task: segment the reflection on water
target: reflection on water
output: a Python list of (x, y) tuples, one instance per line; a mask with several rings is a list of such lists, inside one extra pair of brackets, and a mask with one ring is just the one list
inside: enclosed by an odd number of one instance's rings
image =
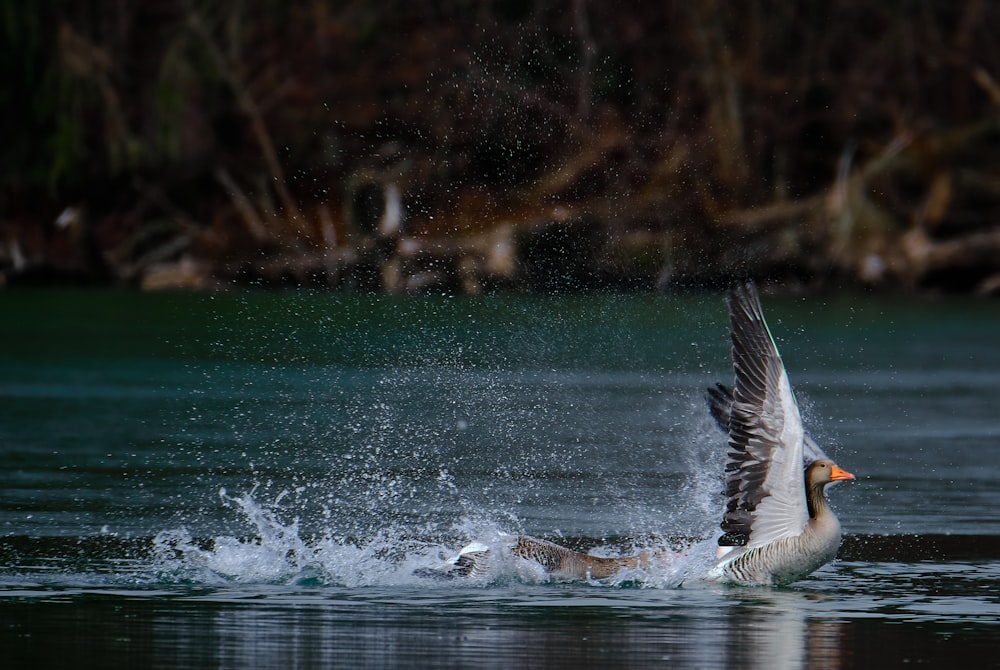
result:
[[(267, 587), (218, 589), (190, 587), (148, 591), (91, 589), (42, 594), (28, 589), (7, 593), (0, 611), (0, 642), (14, 667), (65, 667), (66, 658), (82, 658), (84, 666), (112, 668), (125, 667), (451, 667), (455, 666), (576, 668), (608, 666), (710, 668), (834, 668), (860, 665), (893, 666), (904, 662), (969, 663), (993, 647), (997, 633), (996, 602), (991, 623), (960, 622), (934, 625), (907, 622), (907, 616), (878, 616), (875, 609), (851, 611), (852, 601), (824, 591), (715, 588), (682, 589), (678, 591), (601, 589), (554, 586), (528, 592), (522, 588), (413, 590)], [(821, 580), (819, 587), (836, 586)]]

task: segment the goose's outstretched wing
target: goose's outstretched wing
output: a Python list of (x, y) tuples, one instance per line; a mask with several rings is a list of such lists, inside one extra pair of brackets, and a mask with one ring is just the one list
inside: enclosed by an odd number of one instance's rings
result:
[(726, 507), (722, 524), (723, 535), (718, 542), (722, 545), (762, 546), (779, 538), (798, 535), (808, 519), (804, 482), (803, 455), (804, 432), (798, 408), (777, 348), (765, 321), (755, 285), (750, 282), (732, 289), (729, 296), (733, 361), (735, 380), (728, 422), (729, 444), (725, 469), (726, 487)]

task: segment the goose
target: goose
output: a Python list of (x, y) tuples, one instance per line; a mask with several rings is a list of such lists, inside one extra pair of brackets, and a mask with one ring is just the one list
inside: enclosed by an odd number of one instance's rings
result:
[[(728, 436), (727, 456), (724, 470), (725, 504), (715, 564), (705, 577), (709, 580), (751, 586), (788, 584), (802, 579), (835, 558), (841, 542), (841, 525), (826, 501), (826, 486), (856, 478), (835, 464), (807, 434), (778, 349), (765, 320), (755, 283), (748, 281), (731, 289), (728, 297), (735, 385), (731, 388), (719, 383), (705, 394), (711, 415)], [(506, 544), (506, 552), (537, 563), (558, 579), (603, 579), (627, 568), (648, 568), (651, 554), (618, 558), (596, 557), (522, 534)], [(447, 576), (482, 575), (491, 550), (488, 546), (473, 542), (448, 561)], [(653, 558), (669, 555), (666, 551), (652, 554)]]

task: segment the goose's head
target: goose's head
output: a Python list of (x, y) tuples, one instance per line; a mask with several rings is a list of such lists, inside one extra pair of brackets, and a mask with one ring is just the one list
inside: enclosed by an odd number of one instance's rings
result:
[(827, 459), (820, 459), (810, 464), (806, 470), (805, 474), (807, 487), (824, 487), (828, 484), (843, 481), (851, 481), (856, 479), (854, 475), (842, 469), (832, 461)]

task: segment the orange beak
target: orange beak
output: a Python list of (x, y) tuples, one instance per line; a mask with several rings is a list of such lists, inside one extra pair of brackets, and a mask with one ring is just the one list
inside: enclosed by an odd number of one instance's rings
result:
[(848, 481), (857, 479), (853, 474), (834, 465), (831, 468), (831, 481)]

